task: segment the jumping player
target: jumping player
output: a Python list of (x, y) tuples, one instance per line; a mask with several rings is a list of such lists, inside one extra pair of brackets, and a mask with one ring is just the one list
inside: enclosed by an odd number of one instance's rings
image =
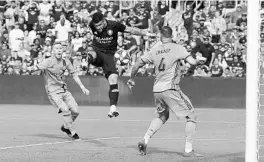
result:
[(120, 114), (119, 113), (116, 107), (118, 100), (119, 93), (118, 86), (118, 73), (114, 59), (114, 55), (117, 50), (117, 46), (118, 32), (122, 33), (127, 32), (132, 34), (153, 37), (157, 36), (155, 34), (146, 32), (137, 28), (128, 27), (118, 22), (106, 20), (101, 12), (96, 12), (93, 16), (92, 20), (89, 25), (92, 31), (94, 36), (92, 44), (92, 49), (88, 53), (88, 63), (98, 67), (102, 67), (106, 78), (108, 80), (110, 87), (109, 92), (110, 106), (110, 110), (108, 114), (109, 118), (116, 117)]
[(71, 63), (68, 59), (63, 59), (62, 56), (63, 51), (62, 46), (59, 42), (55, 42), (53, 46), (53, 56), (45, 60), (34, 66), (27, 68), (30, 70), (36, 71), (41, 70), (44, 72), (45, 86), (46, 92), (48, 97), (50, 101), (57, 109), (59, 114), (62, 114), (64, 123), (61, 127), (61, 131), (65, 132), (68, 136), (75, 140), (79, 139), (78, 135), (73, 127), (73, 123), (79, 115), (79, 109), (78, 105), (72, 95), (67, 89), (66, 84), (64, 80), (65, 78), (64, 73), (67, 69), (75, 81), (80, 87), (84, 94), (89, 95), (89, 90), (84, 87), (78, 76), (74, 71), (73, 65)]
[(195, 60), (185, 49), (185, 48), (172, 42), (172, 28), (165, 26), (160, 31), (161, 36), (160, 38), (162, 43), (143, 55), (139, 60), (134, 66), (131, 73), (131, 77), (128, 81), (129, 88), (132, 88), (135, 84), (134, 79), (139, 69), (143, 66), (148, 63), (154, 64), (155, 68), (156, 78), (153, 89), (155, 100), (159, 117), (153, 120), (142, 141), (138, 143), (138, 148), (141, 154), (144, 155), (146, 154), (146, 150), (149, 139), (156, 133), (169, 118), (169, 114), (170, 110), (179, 118), (186, 118), (186, 126), (185, 131), (186, 135), (185, 152), (185, 156), (193, 157), (192, 156), (200, 157), (201, 155), (194, 152), (192, 145), (194, 141), (194, 137), (196, 130), (196, 117), (194, 113), (194, 109), (189, 99), (180, 89), (179, 84), (181, 76), (181, 72), (180, 63), (183, 58), (190, 64), (195, 65), (200, 62), (200, 56)]

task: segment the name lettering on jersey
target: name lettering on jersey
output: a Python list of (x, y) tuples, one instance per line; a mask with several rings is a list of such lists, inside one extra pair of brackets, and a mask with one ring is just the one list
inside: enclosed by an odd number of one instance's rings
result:
[(94, 37), (95, 39), (98, 43), (103, 44), (108, 44), (112, 42), (113, 38), (114, 37), (107, 37), (103, 38), (95, 36)]
[(156, 52), (156, 55), (164, 54), (165, 53), (169, 53), (171, 49), (169, 48), (165, 49), (159, 50)]

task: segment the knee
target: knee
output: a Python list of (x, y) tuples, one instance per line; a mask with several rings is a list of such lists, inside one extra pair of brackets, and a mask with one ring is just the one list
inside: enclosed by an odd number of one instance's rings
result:
[(113, 73), (111, 74), (107, 77), (107, 78), (109, 82), (110, 85), (117, 84), (118, 82), (118, 74)]
[(185, 117), (186, 118), (186, 122), (191, 122), (196, 123), (197, 117), (195, 114), (192, 114)]
[(71, 109), (71, 114), (75, 116), (78, 116), (80, 114), (80, 110), (79, 110), (78, 106), (73, 109)]
[(71, 115), (71, 111), (66, 109), (59, 109), (59, 114), (61, 114), (63, 116), (70, 116)]
[(169, 110), (166, 110), (164, 111), (163, 112), (159, 114), (159, 117), (163, 122), (164, 125), (169, 118)]

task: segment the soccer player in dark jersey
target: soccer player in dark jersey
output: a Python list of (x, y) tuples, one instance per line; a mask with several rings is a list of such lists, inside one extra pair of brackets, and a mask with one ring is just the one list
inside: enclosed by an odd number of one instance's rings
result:
[(117, 46), (118, 32), (127, 32), (132, 34), (152, 37), (156, 37), (156, 34), (145, 32), (137, 28), (129, 27), (115, 21), (106, 20), (101, 12), (96, 12), (93, 16), (92, 20), (89, 25), (92, 31), (94, 36), (92, 44), (92, 50), (88, 51), (88, 63), (98, 67), (102, 67), (106, 78), (108, 80), (110, 87), (109, 92), (110, 106), (110, 110), (108, 114), (110, 118), (119, 116), (116, 106), (118, 101), (119, 92), (118, 87), (118, 73), (114, 59), (114, 55), (117, 50)]

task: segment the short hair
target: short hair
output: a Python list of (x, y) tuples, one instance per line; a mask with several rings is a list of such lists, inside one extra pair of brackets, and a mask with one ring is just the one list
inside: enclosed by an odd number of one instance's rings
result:
[(97, 12), (93, 15), (92, 22), (94, 23), (98, 23), (103, 20), (104, 16), (101, 12)]
[(62, 43), (60, 41), (56, 40), (55, 41), (53, 44), (53, 47), (57, 45), (62, 45)]
[(172, 30), (169, 26), (165, 26), (163, 27), (162, 27), (160, 31), (162, 36), (166, 38), (171, 38), (172, 36)]

